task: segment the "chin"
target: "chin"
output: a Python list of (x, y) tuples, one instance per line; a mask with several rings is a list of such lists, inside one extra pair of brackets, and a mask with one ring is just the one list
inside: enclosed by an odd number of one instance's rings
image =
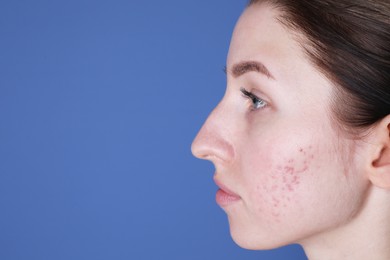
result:
[(244, 249), (253, 250), (268, 250), (278, 248), (290, 244), (290, 243), (286, 241), (276, 240), (277, 236), (275, 235), (268, 235), (264, 233), (260, 232), (256, 233), (252, 231), (246, 232), (244, 230), (237, 227), (232, 227), (231, 225), (230, 229), (230, 233), (233, 240), (237, 245)]
[(232, 236), (233, 241), (240, 247), (244, 249), (251, 250), (269, 250), (278, 248), (288, 244), (276, 243), (272, 243), (274, 242), (266, 239), (262, 241), (245, 238), (231, 234)]

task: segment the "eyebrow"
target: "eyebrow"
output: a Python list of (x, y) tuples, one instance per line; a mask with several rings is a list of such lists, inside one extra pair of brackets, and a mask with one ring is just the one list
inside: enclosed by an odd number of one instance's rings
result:
[(264, 75), (268, 78), (271, 79), (275, 79), (273, 76), (264, 64), (260, 62), (256, 61), (244, 61), (233, 65), (230, 71), (235, 79), (249, 72), (257, 72)]

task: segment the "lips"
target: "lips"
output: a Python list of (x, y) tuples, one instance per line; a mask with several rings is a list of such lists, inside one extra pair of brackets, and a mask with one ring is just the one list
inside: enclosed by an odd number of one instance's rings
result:
[(241, 200), (240, 196), (236, 194), (233, 192), (223, 184), (222, 183), (215, 179), (214, 179), (216, 184), (219, 188), (216, 194), (216, 201), (221, 207), (225, 207), (230, 205), (240, 200)]

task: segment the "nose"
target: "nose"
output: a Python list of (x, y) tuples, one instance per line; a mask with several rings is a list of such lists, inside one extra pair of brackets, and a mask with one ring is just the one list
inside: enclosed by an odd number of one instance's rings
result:
[(232, 143), (232, 132), (229, 126), (229, 114), (227, 110), (222, 101), (213, 111), (209, 116), (194, 140), (191, 149), (194, 156), (200, 159), (209, 160), (215, 163), (216, 159), (217, 160), (227, 163), (234, 159), (234, 149)]

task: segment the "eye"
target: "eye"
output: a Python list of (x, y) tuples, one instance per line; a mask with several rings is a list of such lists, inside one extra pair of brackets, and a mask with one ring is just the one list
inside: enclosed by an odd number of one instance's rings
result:
[(240, 89), (240, 90), (244, 97), (245, 98), (250, 100), (251, 102), (251, 110), (258, 110), (263, 108), (267, 106), (268, 105), (267, 102), (262, 99), (258, 97), (252, 93), (243, 88)]

